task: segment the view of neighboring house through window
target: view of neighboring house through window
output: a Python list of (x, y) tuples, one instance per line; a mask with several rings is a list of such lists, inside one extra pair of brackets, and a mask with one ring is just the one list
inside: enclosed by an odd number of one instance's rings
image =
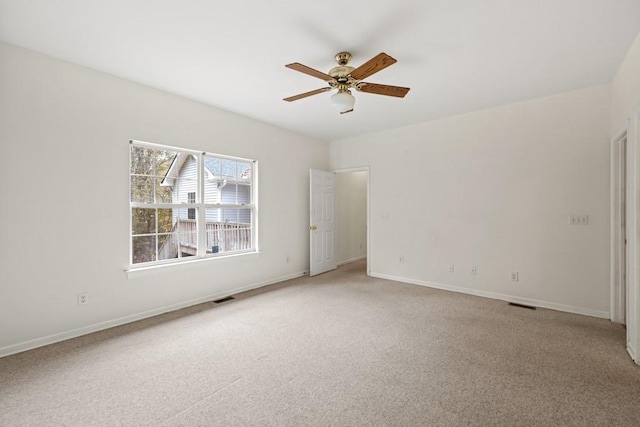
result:
[(255, 243), (255, 184), (256, 161), (132, 141), (130, 152), (131, 264), (141, 264), (175, 262), (183, 258), (212, 256), (230, 253), (252, 252), (256, 250)]
[[(196, 202), (195, 192), (190, 192), (188, 193), (187, 194), (187, 203), (191, 204), (195, 204)], [(195, 208), (188, 208), (188, 219), (192, 219), (195, 220), (196, 218), (196, 212)]]

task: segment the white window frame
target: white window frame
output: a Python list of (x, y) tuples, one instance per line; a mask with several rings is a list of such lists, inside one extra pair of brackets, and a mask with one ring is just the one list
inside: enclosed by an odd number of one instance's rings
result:
[[(182, 264), (198, 260), (221, 258), (259, 252), (258, 233), (258, 161), (256, 160), (201, 151), (136, 140), (129, 140), (129, 190), (128, 194), (129, 202), (129, 272), (138, 269), (146, 269), (150, 267), (177, 264)], [(135, 202), (131, 201), (131, 146), (144, 147), (159, 150), (173, 151), (193, 155), (198, 161), (196, 199), (196, 203), (163, 203)], [(197, 254), (193, 256), (183, 257), (139, 263), (133, 263), (133, 233), (132, 214), (134, 208), (179, 209), (196, 208), (196, 218), (198, 239)], [(237, 205), (238, 204), (205, 203), (205, 173), (204, 160), (205, 156), (215, 157), (219, 159), (236, 161), (251, 164), (252, 168), (250, 176), (251, 200), (249, 204)], [(206, 234), (206, 209), (246, 209), (251, 211), (251, 248), (247, 249), (214, 253), (207, 253)]]

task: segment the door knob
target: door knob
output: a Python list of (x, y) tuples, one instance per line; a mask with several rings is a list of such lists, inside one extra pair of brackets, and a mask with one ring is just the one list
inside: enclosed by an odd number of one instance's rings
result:
[(310, 226), (310, 230), (317, 230), (317, 226), (313, 225), (314, 226)]

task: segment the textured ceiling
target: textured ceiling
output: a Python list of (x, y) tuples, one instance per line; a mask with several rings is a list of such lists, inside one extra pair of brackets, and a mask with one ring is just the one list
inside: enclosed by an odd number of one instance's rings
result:
[[(610, 82), (640, 29), (640, 0), (385, 0), (363, 0), (310, 2), (289, 0), (240, 0), (229, 2), (206, 0), (0, 0), (0, 36), (1, 40), (213, 105), (308, 135), (330, 140), (386, 129)], [(354, 54), (351, 64), (356, 67), (380, 52), (386, 52), (399, 62), (365, 80), (371, 82), (412, 87), (405, 99), (356, 92), (355, 112), (339, 115), (329, 102), (330, 92), (288, 103), (281, 98), (323, 87), (325, 82), (283, 67), (286, 63), (299, 62), (326, 73), (334, 65), (333, 56), (344, 49)]]

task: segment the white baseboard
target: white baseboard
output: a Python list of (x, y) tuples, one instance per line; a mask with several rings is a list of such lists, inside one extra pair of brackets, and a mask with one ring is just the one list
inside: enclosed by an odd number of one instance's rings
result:
[(234, 289), (215, 294), (170, 305), (106, 321), (43, 337), (30, 340), (0, 348), (0, 358), (14, 354), (74, 338), (129, 323), (203, 303), (213, 301), (243, 292), (308, 275), (308, 271), (302, 271), (261, 282), (239, 287)]
[(626, 348), (628, 353), (632, 359), (636, 364), (640, 365), (640, 360), (636, 357), (636, 353), (632, 346), (631, 346), (630, 342), (628, 342)]
[(342, 261), (338, 262), (337, 265), (338, 266), (346, 265), (347, 264), (361, 260), (365, 259), (368, 257), (365, 255), (361, 255), (363, 256), (359, 256)]
[(610, 313), (608, 312), (595, 310), (556, 303), (508, 295), (468, 288), (461, 287), (414, 279), (378, 273), (371, 272), (369, 276), (390, 280), (412, 284), (433, 288), (499, 300), (549, 309), (594, 317), (609, 319)]

